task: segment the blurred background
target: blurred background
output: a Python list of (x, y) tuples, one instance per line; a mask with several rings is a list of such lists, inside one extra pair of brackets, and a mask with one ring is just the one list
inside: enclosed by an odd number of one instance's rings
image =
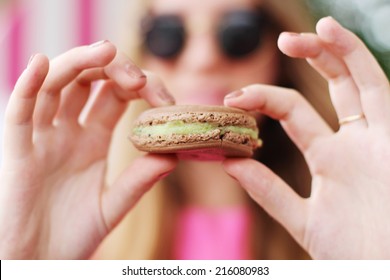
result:
[(0, 0), (0, 89), (11, 90), (17, 78), (26, 66), (31, 55), (40, 52), (45, 54), (52, 58), (74, 46), (88, 44), (103, 39), (109, 39), (115, 43), (119, 41), (118, 35), (122, 32), (116, 32), (117, 27), (124, 25), (119, 21), (125, 17), (120, 13), (125, 12), (126, 3), (130, 0), (117, 0), (113, 1), (105, 0)]
[(331, 15), (348, 28), (356, 33), (360, 37), (363, 39), (377, 58), (385, 71), (388, 77), (390, 77), (390, 0), (305, 0), (317, 18), (326, 15)]
[[(119, 34), (126, 34), (123, 28), (118, 32), (118, 28), (125, 25), (124, 21), (127, 4), (132, 0), (0, 0), (0, 136), (5, 103), (14, 85), (17, 78), (26, 66), (31, 55), (40, 52), (46, 54), (51, 58), (74, 46), (88, 44), (103, 39), (107, 39), (117, 44), (122, 43)], [(327, 15), (331, 15), (362, 38), (371, 49), (390, 78), (390, 0), (305, 0), (317, 18)]]
[[(70, 48), (78, 45), (87, 44), (103, 39), (108, 39), (116, 43), (120, 42), (119, 34), (124, 32), (117, 32), (118, 27), (125, 25), (120, 21), (125, 17), (122, 13), (126, 13), (126, 5), (130, 0), (0, 0), (0, 95), (8, 95), (17, 78), (26, 65), (31, 55), (38, 52), (44, 53), (51, 58)], [(331, 15), (364, 39), (390, 77), (390, 0), (305, 0), (317, 18), (327, 15)]]
[[(36, 53), (43, 53), (52, 58), (65, 51), (75, 46), (87, 44), (103, 39), (107, 39), (117, 44), (121, 44), (119, 34), (124, 34), (123, 29), (117, 32), (118, 26), (126, 26), (121, 21), (126, 17), (121, 13), (126, 13), (126, 7), (131, 0), (8, 0), (0, 0), (0, 146), (2, 135), (2, 128), (5, 105), (17, 79), (27, 65), (30, 57)], [(0, 150), (0, 163), (1, 161), (1, 148)]]

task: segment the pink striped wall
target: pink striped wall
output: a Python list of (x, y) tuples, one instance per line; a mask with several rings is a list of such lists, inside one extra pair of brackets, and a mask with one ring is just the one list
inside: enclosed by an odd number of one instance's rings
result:
[(1, 7), (0, 20), (0, 95), (8, 95), (16, 80), (26, 65), (30, 56), (35, 53), (41, 52), (53, 57), (74, 46), (88, 44), (103, 39), (108, 39), (114, 42), (119, 38), (115, 31), (120, 21), (116, 15), (121, 13), (127, 0), (32, 0), (10, 0), (6, 6)]
[(93, 37), (94, 19), (95, 14), (96, 16), (95, 10), (94, 1), (92, 0), (79, 0), (77, 4), (78, 4), (77, 11), (78, 9), (78, 19), (77, 21), (80, 27), (77, 34), (78, 34), (77, 39), (78, 39), (77, 43), (81, 45), (88, 44), (92, 43), (93, 40), (92, 35)]
[(6, 64), (8, 65), (7, 78), (8, 85), (12, 85), (20, 74), (23, 68), (22, 65), (24, 60), (22, 56), (24, 46), (26, 46), (23, 35), (25, 31), (26, 23), (26, 12), (23, 6), (16, 5), (10, 8), (10, 27), (8, 36), (10, 36), (6, 42), (7, 58)]

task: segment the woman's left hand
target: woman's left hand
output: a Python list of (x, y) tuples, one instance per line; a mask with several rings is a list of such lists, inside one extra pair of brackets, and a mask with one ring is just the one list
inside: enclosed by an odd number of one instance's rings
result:
[(281, 33), (278, 44), (280, 49), (290, 57), (306, 58), (311, 65), (328, 80), (333, 105), (340, 121), (340, 129), (335, 133), (300, 94), (293, 90), (270, 86), (260, 85), (249, 86), (239, 93), (232, 94), (225, 99), (225, 105), (251, 110), (257, 110), (280, 121), (285, 130), (304, 155), (312, 176), (311, 194), (309, 198), (301, 198), (284, 182), (264, 165), (251, 159), (227, 159), (223, 164), (226, 171), (240, 182), (249, 193), (265, 210), (285, 227), (297, 241), (315, 259), (367, 259), (390, 258), (390, 128), (390, 92), (389, 81), (372, 55), (360, 40), (351, 32), (343, 28), (333, 18), (324, 18), (317, 23), (317, 34), (303, 34)]

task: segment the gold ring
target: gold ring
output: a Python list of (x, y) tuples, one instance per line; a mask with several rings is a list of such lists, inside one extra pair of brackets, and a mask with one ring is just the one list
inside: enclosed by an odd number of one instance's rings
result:
[(359, 114), (348, 116), (339, 120), (339, 124), (340, 126), (348, 123), (356, 121), (361, 119), (365, 119), (365, 115), (362, 113), (360, 114)]

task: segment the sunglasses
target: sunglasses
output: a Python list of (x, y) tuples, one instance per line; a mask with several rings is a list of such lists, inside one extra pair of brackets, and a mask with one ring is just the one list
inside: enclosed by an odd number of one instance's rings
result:
[[(221, 19), (219, 23), (215, 34), (221, 51), (227, 57), (233, 59), (239, 59), (247, 56), (261, 46), (267, 27), (266, 15), (258, 11), (248, 10), (240, 10), (227, 13)], [(150, 53), (160, 58), (167, 59), (172, 59), (179, 55), (184, 47), (186, 39), (186, 29), (182, 18), (175, 15), (161, 15), (159, 16), (147, 16), (142, 23), (142, 30), (144, 45)]]

